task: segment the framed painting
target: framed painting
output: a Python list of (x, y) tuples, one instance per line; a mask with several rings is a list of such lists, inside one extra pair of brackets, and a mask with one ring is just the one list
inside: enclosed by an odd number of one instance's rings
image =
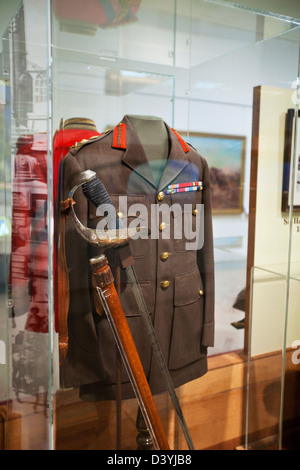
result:
[[(295, 119), (294, 120), (295, 113), (294, 109), (289, 109), (286, 115), (285, 137), (284, 146), (283, 180), (282, 189), (282, 212), (289, 212), (291, 203), (293, 200), (293, 211), (300, 212), (300, 135), (300, 111), (298, 111), (297, 134), (297, 139), (294, 139)], [(290, 191), (291, 178), (290, 180), (294, 149), (294, 142), (296, 145), (296, 156), (294, 176), (293, 187), (294, 185), (293, 191)]]
[(179, 132), (198, 152), (201, 155), (205, 158), (209, 166), (210, 170), (212, 208), (213, 214), (237, 214), (243, 212), (244, 174), (246, 137), (242, 136), (201, 133), (188, 133), (184, 132)]

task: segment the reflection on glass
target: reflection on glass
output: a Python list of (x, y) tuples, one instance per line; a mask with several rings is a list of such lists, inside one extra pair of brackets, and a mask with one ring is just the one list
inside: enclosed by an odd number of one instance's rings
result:
[[(8, 365), (7, 390), (1, 390), (1, 400), (8, 399), (6, 444), (9, 449), (47, 449), (50, 445), (50, 429), (51, 415), (49, 405), (49, 306), (48, 218), (48, 170), (47, 153), (48, 143), (46, 118), (48, 97), (47, 84), (46, 1), (38, 2), (31, 0), (22, 3), (3, 34), (2, 46), (3, 50), (1, 68), (5, 85), (5, 108), (4, 112), (7, 131), (5, 138), (5, 188), (6, 214), (11, 226), (10, 239), (6, 247), (8, 261), (6, 282), (7, 288), (7, 318), (6, 326)], [(22, 433), (18, 435), (11, 416), (21, 425)]]
[(13, 316), (18, 317), (28, 311), (25, 326), (26, 330), (44, 333), (48, 333), (48, 260), (47, 217), (47, 135), (25, 135), (19, 138), (16, 145), (16, 149), (12, 196), (12, 233), (10, 271), (10, 283), (13, 302)]
[(95, 34), (98, 28), (102, 28), (115, 27), (132, 22), (137, 21), (136, 15), (138, 12), (141, 0), (122, 0), (118, 2), (114, 2), (103, 0), (89, 0), (85, 2), (84, 6), (80, 3), (69, 0), (53, 0), (53, 11), (59, 22), (60, 28), (63, 31), (75, 32), (83, 34)]

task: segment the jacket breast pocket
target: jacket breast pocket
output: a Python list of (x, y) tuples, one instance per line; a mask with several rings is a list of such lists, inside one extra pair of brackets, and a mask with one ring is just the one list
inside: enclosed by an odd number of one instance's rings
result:
[(202, 214), (203, 216), (202, 195), (202, 191), (194, 191), (196, 192), (177, 193), (172, 196), (172, 205), (174, 209), (173, 213), (174, 217), (174, 247), (177, 252), (194, 251), (201, 245), (201, 238), (203, 229)]
[(189, 273), (177, 275), (175, 279), (174, 304), (174, 312), (169, 359), (169, 366), (170, 370), (175, 370), (197, 361), (201, 358), (200, 345), (203, 323), (203, 289), (201, 277), (198, 269)]

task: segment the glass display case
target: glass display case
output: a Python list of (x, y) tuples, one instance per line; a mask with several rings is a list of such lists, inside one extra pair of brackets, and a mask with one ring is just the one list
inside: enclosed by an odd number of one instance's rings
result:
[[(295, 432), (299, 424), (299, 368), (300, 322), (298, 317), (300, 244), (299, 153), (299, 68), (300, 14), (295, 18), (216, 0), (118, 0), (22, 0), (1, 9), (2, 38), (0, 67), (1, 197), (0, 233), (1, 259), (0, 394), (0, 449), (137, 450), (159, 448), (147, 406), (151, 402), (170, 450), (300, 448)], [(141, 203), (149, 209), (158, 204), (195, 204), (188, 215), (193, 233), (198, 219), (204, 225), (202, 245), (189, 253), (171, 231), (172, 249), (160, 233), (147, 245), (134, 238), (120, 268), (114, 251), (96, 248), (90, 240), (102, 219), (92, 200), (82, 198), (80, 185), (90, 184), (83, 171), (94, 170), (105, 185), (122, 224), (135, 221), (129, 211), (124, 218), (120, 197), (126, 195), (128, 205)], [(143, 399), (130, 365), (124, 368), (124, 346), (119, 335), (111, 336), (110, 305), (103, 286), (97, 290), (89, 263), (105, 251), (111, 265), (118, 298), (127, 323), (149, 387), (150, 399)], [(144, 298), (151, 331), (140, 333)], [(160, 147), (162, 124), (167, 147)], [(133, 155), (127, 150), (133, 141), (137, 149)], [(158, 364), (148, 366), (155, 355)]]

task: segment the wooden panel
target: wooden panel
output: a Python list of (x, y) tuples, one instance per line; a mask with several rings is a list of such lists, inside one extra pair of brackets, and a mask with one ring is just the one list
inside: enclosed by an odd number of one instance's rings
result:
[(248, 344), (249, 332), (250, 298), (251, 276), (251, 271), (254, 264), (255, 239), (256, 217), (256, 203), (257, 181), (258, 156), (259, 142), (260, 103), (261, 95), (261, 87), (254, 87), (253, 94), (252, 134), (251, 149), (250, 187), (249, 200), (248, 231), (248, 242), (247, 263), (246, 286), (245, 309), (245, 324), (244, 349), (246, 354), (250, 345)]

